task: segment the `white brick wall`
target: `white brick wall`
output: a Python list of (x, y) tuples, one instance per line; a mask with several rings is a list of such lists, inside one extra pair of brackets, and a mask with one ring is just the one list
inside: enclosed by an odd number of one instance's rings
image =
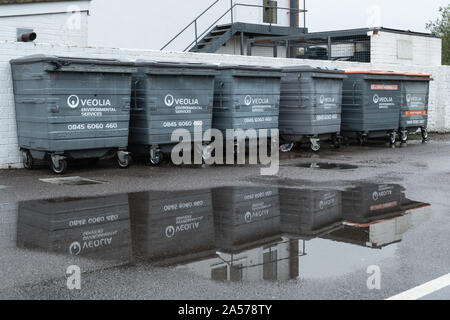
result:
[[(441, 65), (441, 56), (442, 44), (440, 39), (431, 37), (425, 37), (394, 33), (384, 32), (379, 32), (378, 35), (371, 36), (371, 59), (372, 63), (381, 63), (389, 65), (418, 66), (437, 66)], [(399, 49), (398, 51), (399, 41), (408, 42), (412, 43), (412, 60), (398, 58)]]
[(84, 47), (88, 45), (88, 17), (87, 12), (76, 13), (77, 17), (76, 24), (72, 24), (72, 13), (62, 13), (46, 14), (44, 19), (42, 15), (36, 15), (4, 17), (0, 17), (0, 41), (8, 41), (15, 42), (17, 38), (16, 28), (21, 28), (32, 29), (37, 35), (36, 43), (43, 43), (69, 45), (75, 45)]
[(430, 130), (439, 132), (450, 131), (450, 108), (450, 67), (432, 66), (417, 66), (395, 65), (384, 63), (376, 63), (368, 64), (362, 63), (325, 61), (261, 57), (253, 57), (218, 54), (203, 54), (141, 50), (100, 48), (90, 48), (32, 43), (13, 43), (0, 41), (0, 168), (6, 168), (11, 167), (16, 168), (21, 167), (21, 159), (17, 143), (17, 136), (15, 120), (14, 101), (9, 60), (13, 58), (40, 53), (78, 57), (116, 58), (128, 60), (142, 59), (186, 62), (223, 63), (229, 63), (248, 65), (286, 66), (293, 65), (303, 65), (307, 64), (312, 66), (345, 69), (370, 69), (393, 70), (415, 72), (423, 72), (432, 74), (435, 81), (431, 83), (430, 104)]

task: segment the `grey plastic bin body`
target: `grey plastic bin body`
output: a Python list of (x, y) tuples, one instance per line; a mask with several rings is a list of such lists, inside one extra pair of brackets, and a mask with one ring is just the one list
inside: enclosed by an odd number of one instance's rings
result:
[(49, 154), (57, 154), (71, 157), (76, 159), (83, 158), (98, 158), (103, 156), (111, 150), (125, 150), (128, 145), (131, 81), (131, 75), (135, 70), (130, 63), (126, 63), (113, 60), (102, 60), (36, 55), (13, 60), (11, 62), (15, 99), (18, 138), (20, 148), (30, 150), (34, 158), (42, 159)]
[(280, 227), (280, 213), (278, 193), (278, 189), (271, 187), (228, 187), (213, 189), (213, 198), (214, 216), (216, 243), (219, 250), (228, 253), (235, 253), (273, 241), (281, 236)]
[(344, 79), (342, 115), (342, 127), (341, 131), (344, 136), (357, 138), (364, 134), (368, 137), (384, 137), (388, 133), (398, 131), (401, 99), (401, 77), (393, 73), (389, 73), (366, 71), (359, 73), (347, 73), (347, 79)]
[[(220, 74), (216, 77), (214, 99), (213, 128), (221, 130), (225, 136), (226, 130), (229, 129), (235, 130), (240, 129), (244, 130), (253, 129), (257, 130), (262, 129), (279, 129), (279, 123), (280, 81), (282, 76), (281, 69), (265, 67), (239, 66), (219, 66), (219, 70)], [(267, 132), (269, 138), (271, 132)]]
[(17, 245), (24, 248), (44, 250), (50, 252), (76, 256), (89, 257), (95, 259), (131, 261), (132, 251), (130, 216), (127, 195), (110, 196), (90, 198), (57, 199), (28, 201), (19, 203), (18, 220)]
[(398, 215), (400, 215), (403, 210), (402, 205), (405, 201), (404, 188), (399, 185), (391, 184), (365, 184), (356, 188), (352, 188), (342, 192), (343, 214), (344, 220), (355, 223), (368, 223), (373, 221)]
[(196, 260), (200, 260), (206, 257), (214, 256), (215, 252), (214, 223), (212, 206), (211, 189), (202, 190), (167, 192), (154, 191), (130, 194), (129, 198), (133, 230), (133, 248), (137, 255), (156, 264), (169, 265)]
[(285, 189), (279, 189), (280, 195), (281, 225), (281, 229), (284, 233), (304, 240), (308, 240), (329, 233), (342, 227), (343, 218), (342, 217), (342, 212), (341, 191), (313, 190)]
[(409, 75), (407, 73), (402, 81), (401, 87), (402, 93), (402, 98), (400, 120), (400, 130), (406, 130), (409, 132), (414, 132), (418, 129), (427, 129), (428, 121), (429, 88), (430, 80), (431, 80), (429, 75)]
[(146, 152), (153, 146), (158, 148), (165, 152), (170, 152), (173, 145), (177, 143), (171, 140), (171, 136), (174, 130), (185, 129), (189, 131), (194, 142), (198, 140), (194, 133), (195, 128), (201, 128), (202, 135), (207, 130), (211, 129), (212, 122), (214, 83), (214, 78), (217, 73), (216, 66), (211, 65), (191, 63), (187, 64), (163, 62), (137, 62), (138, 73), (133, 76), (132, 87), (132, 103), (130, 133), (130, 148), (140, 152)]
[(299, 67), (291, 67), (283, 69), (284, 75), (281, 82), (280, 123), (280, 134), (283, 140), (300, 142), (306, 137), (317, 136), (329, 137), (332, 135), (339, 135), (341, 128), (341, 110), (343, 81), (346, 77), (344, 71), (323, 69), (304, 66)]

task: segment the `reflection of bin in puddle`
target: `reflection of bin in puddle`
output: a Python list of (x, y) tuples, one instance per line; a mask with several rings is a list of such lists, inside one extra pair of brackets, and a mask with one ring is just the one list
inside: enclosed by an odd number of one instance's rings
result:
[(278, 189), (271, 187), (226, 187), (213, 190), (214, 219), (216, 234), (216, 241), (218, 249), (227, 253), (238, 252), (253, 247), (263, 245), (264, 242), (270, 243), (275, 239), (280, 239), (281, 234), (280, 229), (280, 214), (278, 194)]
[(116, 152), (119, 166), (125, 169), (129, 164), (129, 157), (126, 151), (128, 144), (130, 109), (131, 75), (135, 70), (130, 63), (126, 63), (114, 60), (72, 58), (36, 55), (10, 61), (13, 77), (19, 146), (23, 154), (23, 164), (28, 169), (33, 168), (33, 159), (51, 159), (51, 169), (59, 175), (67, 170), (67, 158), (80, 159), (100, 158), (112, 152)]
[(406, 199), (400, 207), (396, 207), (398, 211), (392, 213), (384, 218), (380, 218), (367, 223), (358, 223), (346, 222), (344, 228), (323, 236), (323, 238), (346, 243), (377, 249), (396, 243), (401, 242), (404, 234), (410, 230), (430, 219), (431, 215), (430, 205), (429, 204), (412, 201)]
[(320, 236), (342, 227), (341, 196), (340, 191), (317, 190), (280, 189), (281, 228), (283, 232), (291, 236), (307, 240)]
[(201, 190), (168, 192), (154, 191), (129, 194), (133, 231), (133, 246), (136, 254), (146, 260), (160, 264), (169, 265), (204, 258), (215, 254), (214, 230), (211, 195), (211, 190)]
[(395, 144), (399, 123), (401, 96), (401, 77), (398, 73), (383, 71), (346, 71), (348, 78), (344, 80), (342, 111), (342, 134), (346, 137), (353, 138), (357, 138), (362, 145), (369, 138), (379, 138), (389, 135), (391, 144)]
[(346, 77), (343, 71), (314, 68), (307, 66), (302, 66), (298, 67), (290, 67), (283, 69), (284, 75), (281, 84), (280, 119), (280, 134), (283, 139), (288, 142), (310, 142), (312, 151), (319, 151), (320, 147), (320, 139), (332, 139), (336, 147), (340, 147), (340, 141), (339, 137), (341, 129), (341, 111), (343, 79)]
[(407, 142), (409, 133), (414, 133), (421, 128), (422, 138), (425, 142), (428, 138), (428, 133), (427, 129), (428, 121), (429, 86), (430, 80), (430, 75), (424, 74), (415, 74), (405, 73), (401, 83), (402, 91), (402, 98), (400, 120), (400, 133), (402, 142)]
[(139, 71), (133, 78), (132, 85), (132, 105), (130, 125), (130, 148), (134, 151), (148, 154), (152, 164), (156, 165), (160, 163), (164, 153), (170, 153), (175, 144), (171, 138), (173, 132), (178, 129), (188, 130), (192, 138), (197, 139), (194, 135), (194, 128), (199, 127), (203, 137), (204, 132), (211, 129), (212, 119), (214, 84), (214, 78), (217, 73), (215, 66), (195, 63), (145, 62), (139, 62), (135, 64)]
[(40, 249), (45, 251), (105, 260), (129, 260), (132, 254), (130, 220), (127, 194), (112, 196), (92, 198), (82, 198), (28, 201), (19, 203), (17, 247)]
[(343, 191), (342, 194), (342, 211), (344, 220), (354, 223), (367, 223), (372, 221), (394, 216), (399, 215), (401, 211), (401, 205), (405, 198), (403, 186), (392, 184), (372, 184), (368, 183)]

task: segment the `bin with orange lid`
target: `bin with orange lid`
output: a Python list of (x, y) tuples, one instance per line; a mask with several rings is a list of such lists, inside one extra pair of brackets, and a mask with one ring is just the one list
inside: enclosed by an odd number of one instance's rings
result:
[(429, 86), (431, 79), (431, 75), (427, 74), (422, 74), (404, 73), (401, 86), (401, 98), (400, 119), (399, 132), (401, 141), (405, 143), (407, 142), (409, 133), (415, 133), (420, 129), (422, 134), (422, 138), (424, 142), (428, 140), (428, 133), (427, 129), (428, 119), (429, 90)]

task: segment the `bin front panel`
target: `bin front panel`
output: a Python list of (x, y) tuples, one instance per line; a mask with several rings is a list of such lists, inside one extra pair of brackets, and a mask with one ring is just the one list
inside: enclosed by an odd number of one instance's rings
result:
[(132, 218), (134, 247), (140, 255), (147, 259), (154, 261), (162, 261), (175, 258), (179, 256), (192, 256), (198, 253), (213, 250), (215, 246), (211, 190), (197, 190), (195, 191), (171, 192), (162, 192), (158, 191), (130, 194), (130, 207)]
[(386, 216), (398, 214), (401, 212), (401, 205), (405, 197), (404, 190), (401, 186), (392, 184), (367, 184), (362, 186), (347, 190), (342, 193), (343, 211), (344, 219), (350, 222), (359, 223), (364, 223), (380, 219)]
[(343, 104), (342, 119), (342, 131), (356, 131), (360, 132), (381, 131), (388, 131), (398, 129), (401, 99), (401, 82), (394, 77), (390, 79), (386, 77), (382, 77), (378, 80), (376, 77), (366, 78), (362, 75), (349, 75), (348, 79), (344, 80)]
[(252, 76), (241, 76), (238, 74), (234, 74), (232, 70), (222, 70), (220, 75), (216, 79), (214, 98), (214, 104), (213, 127), (224, 132), (228, 129), (240, 129), (244, 130), (251, 129), (278, 129), (279, 115), (280, 89), (280, 77), (266, 77), (260, 76), (256, 73)]
[(280, 235), (280, 213), (278, 193), (277, 188), (263, 187), (255, 187), (247, 188), (231, 187), (229, 188), (218, 188), (213, 191), (213, 200), (216, 240), (218, 248), (231, 251), (238, 250), (246, 246), (250, 246), (254, 243), (269, 237)]
[(313, 236), (338, 224), (342, 221), (341, 202), (341, 191), (335, 191), (309, 190), (287, 189), (279, 189), (280, 197), (281, 225), (282, 231), (291, 235), (308, 237)]
[(129, 114), (130, 103), (131, 73), (109, 72), (88, 72), (89, 66), (83, 65), (83, 71), (77, 71), (76, 63), (72, 63), (70, 71), (59, 70), (53, 71), (53, 64), (42, 62), (12, 65), (17, 118), (17, 124), (20, 147), (51, 152), (68, 152), (78, 150), (127, 148), (128, 142)]
[(18, 246), (28, 248), (34, 248), (62, 254), (111, 260), (119, 259), (123, 260), (130, 259), (132, 254), (130, 217), (127, 194), (112, 197), (60, 199), (29, 201), (19, 203), (18, 222)]
[(316, 135), (334, 133), (339, 133), (341, 125), (342, 79), (332, 78), (326, 78), (326, 74), (321, 75), (321, 77), (314, 77), (314, 74), (309, 72), (301, 73), (294, 73), (290, 72), (282, 79), (280, 110), (280, 134), (289, 136), (302, 135)]
[(429, 81), (402, 81), (402, 101), (400, 121), (400, 128), (410, 128), (427, 127), (428, 117), (429, 89)]
[(189, 131), (193, 140), (199, 140), (193, 134), (195, 129), (199, 130), (202, 134), (207, 130), (211, 129), (212, 121), (213, 92), (214, 88), (214, 76), (210, 74), (186, 75), (173, 73), (168, 75), (160, 74), (155, 70), (150, 74), (142, 73), (133, 79), (133, 87), (130, 132), (130, 143), (140, 145), (175, 144), (171, 140), (172, 132), (178, 129), (184, 129)]

